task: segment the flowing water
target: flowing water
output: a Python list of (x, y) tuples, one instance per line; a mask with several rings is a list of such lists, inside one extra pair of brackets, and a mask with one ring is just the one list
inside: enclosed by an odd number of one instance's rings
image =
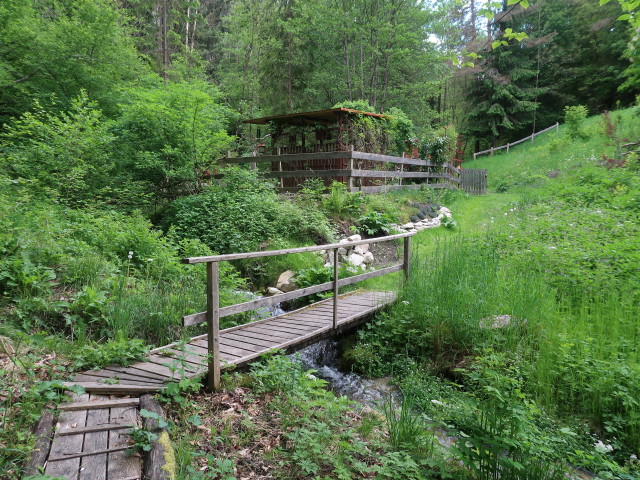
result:
[(354, 373), (341, 371), (339, 364), (339, 354), (338, 341), (327, 339), (315, 343), (297, 352), (293, 357), (299, 359), (305, 367), (315, 370), (317, 376), (327, 381), (332, 391), (339, 395), (343, 395), (364, 405), (372, 407), (379, 407), (389, 396), (396, 397), (396, 389), (389, 384), (389, 378), (373, 379), (366, 379)]

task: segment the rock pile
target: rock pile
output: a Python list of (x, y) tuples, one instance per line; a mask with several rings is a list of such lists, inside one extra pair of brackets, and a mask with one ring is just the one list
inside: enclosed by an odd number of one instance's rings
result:
[(411, 218), (412, 221), (402, 225), (394, 225), (391, 227), (401, 231), (418, 231), (431, 228), (435, 228), (440, 226), (444, 217), (452, 218), (451, 212), (448, 208), (435, 205), (423, 205), (417, 216)]
[[(354, 269), (366, 270), (367, 266), (373, 264), (374, 260), (373, 253), (369, 249), (369, 244), (365, 244), (352, 246), (347, 243), (363, 240), (361, 236), (356, 234), (339, 241), (340, 244), (345, 244), (345, 246), (338, 248), (338, 261)], [(320, 252), (325, 256), (325, 266), (329, 266), (333, 265), (333, 252), (331, 251)]]

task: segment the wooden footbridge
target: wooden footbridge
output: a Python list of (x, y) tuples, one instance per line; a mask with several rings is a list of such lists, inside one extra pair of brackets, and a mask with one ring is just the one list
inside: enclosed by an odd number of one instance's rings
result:
[[(400, 271), (407, 277), (409, 273), (411, 232), (359, 241), (279, 250), (188, 258), (182, 260), (187, 264), (205, 263), (207, 274), (207, 311), (183, 317), (183, 324), (187, 326), (207, 322), (207, 334), (194, 337), (188, 341), (173, 343), (150, 351), (146, 359), (128, 366), (114, 365), (77, 374), (66, 386), (81, 385), (87, 392), (63, 407), (53, 434), (42, 434), (31, 463), (31, 469), (43, 469), (46, 474), (72, 479), (134, 480), (143, 478), (142, 464), (138, 459), (123, 454), (128, 445), (126, 432), (140, 423), (137, 411), (139, 395), (164, 389), (166, 383), (207, 374), (207, 389), (219, 389), (221, 371), (250, 363), (268, 351), (279, 349), (292, 351), (360, 324), (377, 311), (392, 303), (396, 297), (396, 293), (358, 290), (340, 295), (340, 288), (368, 279)], [(308, 252), (322, 250), (333, 254), (333, 277), (332, 281), (286, 293), (225, 307), (219, 305), (219, 262), (224, 261)], [(382, 242), (402, 239), (404, 243), (402, 262), (382, 269), (340, 279), (338, 270), (339, 248)], [(277, 304), (310, 295), (333, 291), (333, 297), (282, 315), (221, 330), (218, 321), (223, 317)]]

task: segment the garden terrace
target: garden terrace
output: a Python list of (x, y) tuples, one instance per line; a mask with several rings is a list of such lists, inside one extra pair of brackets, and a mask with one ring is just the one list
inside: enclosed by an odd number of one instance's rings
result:
[[(223, 161), (229, 164), (251, 164), (260, 170), (265, 178), (279, 179), (280, 192), (296, 192), (308, 178), (320, 178), (327, 185), (334, 181), (343, 183), (351, 191), (372, 193), (402, 188), (420, 188), (424, 183), (433, 188), (460, 188), (461, 180), (459, 170), (447, 163), (439, 165), (418, 158), (417, 148), (407, 143), (407, 150), (400, 156), (387, 154), (391, 144), (389, 116), (342, 108), (292, 114), (247, 120), (245, 123), (258, 126), (254, 136), (265, 143), (258, 143), (251, 157), (228, 157)], [(262, 125), (269, 130), (262, 138)]]

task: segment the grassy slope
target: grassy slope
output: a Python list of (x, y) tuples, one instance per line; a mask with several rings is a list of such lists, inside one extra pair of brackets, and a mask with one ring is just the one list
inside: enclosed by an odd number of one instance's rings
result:
[[(465, 166), (488, 169), (491, 194), (479, 197), (457, 197), (446, 203), (460, 225), (454, 232), (441, 229), (422, 231), (415, 237), (414, 278), (403, 298), (408, 307), (398, 306), (378, 329), (387, 333), (367, 335), (359, 345), (364, 367), (377, 364), (383, 374), (389, 363), (400, 372), (408, 362), (403, 352), (437, 370), (438, 355), (455, 367), (455, 359), (487, 347), (505, 351), (508, 359), (516, 356), (529, 377), (527, 392), (582, 435), (570, 441), (570, 463), (609, 475), (602, 478), (638, 478), (622, 476), (622, 468), (608, 462), (613, 458), (623, 468), (638, 447), (638, 411), (635, 400), (627, 401), (625, 396), (637, 391), (639, 325), (631, 319), (637, 310), (631, 286), (638, 276), (618, 261), (633, 262), (635, 244), (637, 250), (637, 174), (627, 169), (605, 169), (596, 162), (615, 155), (615, 143), (605, 135), (602, 116), (590, 118), (586, 123), (587, 139), (573, 141), (561, 131), (494, 157), (483, 157)], [(505, 313), (528, 320), (529, 332), (493, 332), (488, 338), (477, 326), (478, 318)], [(433, 387), (419, 374), (400, 374), (399, 379), (406, 391), (425, 396), (424, 409), (432, 415)], [(630, 111), (619, 112), (621, 141), (640, 137), (640, 125)], [(592, 433), (616, 445), (611, 458), (593, 449)], [(488, 245), (477, 236), (471, 243), (457, 242), (470, 234), (479, 234), (490, 230)], [(454, 240), (435, 256), (430, 254), (446, 239)], [(498, 258), (491, 257), (493, 245), (499, 253)], [(474, 241), (484, 253), (476, 254)], [(494, 193), (497, 188), (507, 193)]]

